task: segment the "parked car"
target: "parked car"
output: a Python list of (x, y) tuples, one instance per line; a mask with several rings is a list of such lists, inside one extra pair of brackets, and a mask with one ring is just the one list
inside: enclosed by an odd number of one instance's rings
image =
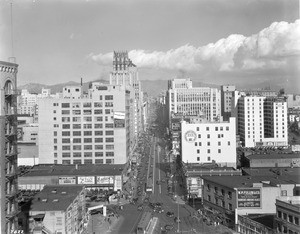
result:
[(143, 205), (138, 205), (137, 209), (140, 211), (144, 209)]
[(168, 231), (173, 229), (174, 227), (174, 226), (170, 224), (166, 224), (164, 227), (164, 229)]
[(176, 217), (175, 216), (174, 220), (176, 223), (180, 223), (181, 222), (180, 218)]

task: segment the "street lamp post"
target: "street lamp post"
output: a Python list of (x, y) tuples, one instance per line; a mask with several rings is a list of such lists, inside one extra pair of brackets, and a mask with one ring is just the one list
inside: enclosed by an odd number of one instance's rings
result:
[(177, 231), (179, 234), (179, 221), (180, 223), (179, 214), (179, 205), (178, 196), (177, 198), (178, 212), (178, 220), (177, 218), (178, 227)]

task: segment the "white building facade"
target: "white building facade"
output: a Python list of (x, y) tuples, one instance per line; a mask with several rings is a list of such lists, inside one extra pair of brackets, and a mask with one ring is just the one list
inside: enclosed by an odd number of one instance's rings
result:
[(75, 99), (71, 98), (51, 98), (38, 100), (40, 109), (39, 114), (39, 163), (44, 164), (99, 164), (125, 164), (128, 160), (130, 148), (130, 113), (129, 109), (130, 105), (130, 92), (121, 86), (104, 85), (99, 83), (93, 83), (88, 93), (88, 97)]
[(221, 95), (219, 90), (215, 88), (203, 87), (193, 87), (191, 79), (175, 79), (168, 82), (168, 89), (167, 100), (169, 112), (171, 117), (171, 113), (174, 113), (186, 115), (204, 115), (207, 120), (210, 121), (221, 120)]
[(214, 161), (218, 164), (224, 166), (236, 167), (236, 139), (235, 118), (230, 118), (228, 122), (212, 122), (192, 123), (188, 123), (184, 121), (181, 122), (181, 141), (182, 161), (186, 163), (211, 163)]
[(286, 146), (288, 143), (287, 136), (288, 138), (287, 127), (287, 106), (286, 102), (284, 98), (275, 97), (253, 96), (241, 96), (238, 98), (236, 111), (235, 113), (238, 121), (237, 126), (237, 133), (240, 137), (241, 142), (244, 147), (267, 146)]

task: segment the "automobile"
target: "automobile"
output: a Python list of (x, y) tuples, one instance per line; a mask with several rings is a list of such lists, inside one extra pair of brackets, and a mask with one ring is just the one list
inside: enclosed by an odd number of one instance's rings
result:
[(163, 183), (167, 181), (164, 179), (161, 180), (162, 184)]
[(162, 207), (162, 203), (158, 202), (156, 204), (155, 202), (155, 207), (161, 208)]
[(145, 203), (149, 202), (149, 198), (145, 198), (144, 201)]
[(170, 212), (170, 211), (166, 213), (166, 216), (169, 217), (173, 217), (174, 216), (174, 212)]
[(138, 205), (137, 209), (140, 211), (144, 209), (143, 205), (141, 204), (139, 205)]
[(180, 223), (181, 222), (180, 218), (176, 217), (175, 216), (174, 220), (176, 223)]
[(170, 224), (166, 224), (164, 227), (165, 230), (168, 231), (172, 230), (174, 227), (174, 226)]

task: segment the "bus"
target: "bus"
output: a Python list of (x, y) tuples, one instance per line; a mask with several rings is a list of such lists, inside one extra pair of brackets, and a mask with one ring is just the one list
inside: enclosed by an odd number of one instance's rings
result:
[(152, 213), (150, 212), (144, 212), (142, 215), (142, 216), (138, 224), (137, 229), (137, 234), (144, 234), (148, 232), (151, 222), (152, 217)]
[(148, 178), (146, 186), (146, 192), (151, 192), (152, 194), (153, 186), (153, 182), (152, 178)]

